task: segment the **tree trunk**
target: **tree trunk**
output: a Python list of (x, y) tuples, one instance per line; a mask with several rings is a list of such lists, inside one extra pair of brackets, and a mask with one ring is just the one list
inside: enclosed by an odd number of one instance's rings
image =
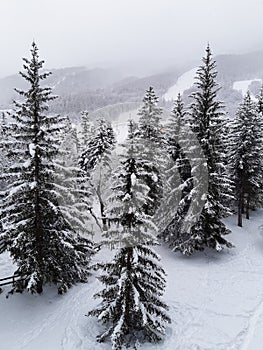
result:
[(40, 158), (38, 146), (39, 122), (39, 118), (38, 114), (37, 107), (35, 107), (36, 109), (34, 113), (34, 129), (35, 137), (34, 142), (35, 146), (34, 165), (34, 179), (36, 183), (36, 186), (34, 194), (35, 216), (35, 231), (36, 257), (37, 261), (36, 261), (38, 272), (37, 293), (40, 294), (43, 292), (43, 258), (44, 260), (43, 253), (43, 237), (41, 217), (40, 196)]
[(244, 214), (245, 212), (245, 206), (244, 201), (244, 197), (242, 197), (241, 208), (241, 213)]
[(238, 226), (241, 227), (242, 227), (242, 213), (243, 201), (244, 203), (243, 198), (243, 193), (242, 189), (240, 189), (238, 201)]
[(248, 219), (249, 221), (250, 217), (249, 211), (250, 209), (250, 198), (249, 194), (247, 194), (246, 203), (246, 219)]
[(100, 205), (100, 210), (103, 229), (103, 231), (106, 231), (107, 229), (107, 220), (105, 216), (104, 209), (105, 211), (105, 206), (102, 198), (101, 191), (101, 174), (100, 176), (99, 183), (96, 189), (96, 193), (98, 197)]
[(43, 292), (43, 282), (42, 278), (39, 282), (38, 280), (37, 287), (37, 293), (40, 294)]
[(100, 197), (100, 208), (102, 220), (103, 227), (103, 231), (107, 230), (107, 221), (105, 217), (104, 208), (104, 204), (101, 199)]

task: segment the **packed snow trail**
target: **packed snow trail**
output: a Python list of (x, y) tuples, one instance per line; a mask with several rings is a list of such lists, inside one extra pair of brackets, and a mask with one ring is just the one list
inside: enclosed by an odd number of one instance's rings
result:
[[(244, 98), (246, 94), (249, 89), (250, 84), (253, 82), (257, 82), (261, 84), (262, 84), (262, 80), (260, 79), (252, 79), (248, 80), (236, 81), (233, 83), (233, 90), (235, 90), (241, 93)], [(255, 97), (252, 93), (251, 95), (254, 100), (255, 98)]]
[(196, 73), (198, 68), (196, 67), (188, 71), (183, 74), (178, 78), (176, 83), (168, 89), (168, 90), (163, 96), (163, 98), (167, 101), (172, 100), (176, 100), (178, 96), (179, 93), (183, 95), (184, 91), (190, 88), (194, 85)]
[[(236, 227), (236, 217), (231, 217), (225, 220), (227, 225), (233, 232), (228, 239), (235, 244), (236, 248), (218, 253), (210, 250), (187, 257), (171, 252), (167, 247), (159, 247), (158, 252), (162, 257), (162, 263), (168, 275), (168, 283), (164, 298), (170, 307), (170, 315), (172, 319), (172, 324), (168, 326), (165, 342), (156, 345), (150, 344), (144, 344), (140, 349), (181, 350), (262, 350), (263, 338), (263, 239), (262, 235), (263, 217), (263, 209), (252, 213), (251, 221), (244, 220), (244, 228)], [(85, 314), (99, 302), (92, 299), (92, 295), (101, 288), (100, 284), (93, 276), (88, 284), (80, 284), (70, 289), (66, 295), (58, 296), (54, 288), (48, 288), (42, 296), (33, 296), (26, 293), (22, 295), (18, 294), (5, 299), (5, 290), (0, 296), (0, 342), (2, 350), (111, 350), (110, 343), (100, 344), (96, 342), (96, 336), (102, 329), (95, 319), (86, 317)], [(3, 277), (12, 273), (12, 267), (6, 255), (1, 255), (0, 260), (0, 276)], [(101, 251), (96, 260), (109, 259), (109, 252)]]

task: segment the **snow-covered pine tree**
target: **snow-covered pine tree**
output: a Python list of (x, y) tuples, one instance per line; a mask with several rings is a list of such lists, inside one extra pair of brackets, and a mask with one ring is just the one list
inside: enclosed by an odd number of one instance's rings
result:
[(111, 153), (114, 148), (116, 142), (114, 132), (112, 127), (110, 123), (103, 119), (100, 119), (95, 126), (93, 135), (90, 136), (90, 140), (84, 145), (84, 149), (80, 157), (79, 163), (82, 170), (84, 170), (91, 179), (95, 193), (99, 201), (102, 221), (104, 229), (106, 228), (105, 209), (105, 197), (104, 195), (107, 184), (111, 170)]
[[(168, 179), (168, 192), (165, 196), (166, 205), (176, 212), (171, 212), (174, 216), (170, 223), (161, 234), (162, 238), (172, 247), (176, 246), (179, 238), (185, 232), (181, 232), (183, 222), (190, 205), (191, 199), (191, 192), (193, 188), (193, 180), (191, 172), (191, 165), (187, 156), (186, 151), (189, 145), (187, 141), (187, 137), (189, 129), (188, 118), (180, 93), (174, 103), (169, 122), (166, 126), (166, 149), (171, 159), (166, 171)], [(167, 224), (167, 212), (165, 215), (165, 221)]]
[[(0, 166), (0, 176), (2, 174), (7, 162), (7, 146), (3, 146), (7, 143), (6, 123), (6, 118), (5, 113), (2, 113), (2, 115), (0, 121), (0, 155), (1, 159)], [(4, 186), (4, 182), (0, 177), (0, 191)], [(1, 197), (0, 195), (0, 199), (1, 201)]]
[[(0, 204), (2, 200), (2, 193), (6, 185), (6, 183), (2, 177), (3, 172), (5, 168), (7, 165), (8, 158), (7, 157), (7, 147), (3, 145), (7, 143), (6, 124), (6, 118), (5, 113), (2, 113), (2, 115), (0, 121), (0, 155), (1, 159), (0, 166)], [(0, 255), (6, 248), (5, 243), (0, 240)], [(2, 230), (2, 227), (1, 218), (2, 214), (0, 209), (0, 234)], [(0, 291), (1, 293), (1, 288)]]
[(72, 123), (68, 116), (65, 119), (65, 128), (63, 132), (62, 139), (62, 145), (61, 145), (63, 152), (63, 159), (66, 164), (71, 165), (77, 165), (79, 157), (80, 157), (81, 145), (81, 141), (79, 136), (78, 133), (77, 127), (73, 124)]
[[(203, 58), (203, 63), (197, 71), (196, 83), (197, 91), (192, 94), (193, 102), (190, 108), (191, 127), (199, 142), (202, 150), (207, 161), (208, 183), (208, 193), (203, 193), (206, 198), (202, 212), (197, 222), (192, 226), (189, 238), (184, 242), (180, 243), (176, 248), (185, 254), (191, 254), (196, 250), (203, 250), (205, 246), (218, 250), (222, 250), (222, 246), (232, 247), (232, 244), (227, 241), (224, 237), (229, 231), (221, 220), (221, 215), (225, 215), (231, 210), (224, 206), (222, 199), (231, 197), (231, 182), (228, 178), (225, 166), (222, 160), (222, 141), (220, 136), (224, 123), (224, 113), (222, 110), (223, 104), (217, 100), (218, 85), (216, 81), (217, 74), (215, 61), (212, 56), (209, 44), (206, 49), (206, 54)], [(199, 181), (203, 181), (201, 173)]]
[(98, 342), (104, 342), (107, 338), (111, 339), (113, 350), (119, 350), (126, 346), (133, 346), (145, 341), (156, 342), (162, 339), (165, 333), (165, 322), (171, 322), (166, 312), (168, 308), (161, 298), (166, 284), (164, 271), (159, 264), (160, 259), (150, 246), (158, 243), (153, 233), (156, 229), (149, 216), (141, 209), (148, 200), (147, 195), (149, 188), (142, 180), (140, 163), (138, 166), (136, 148), (133, 137), (132, 123), (129, 123), (129, 138), (126, 145), (126, 153), (122, 157), (121, 164), (116, 172), (111, 199), (112, 205), (109, 214), (112, 221), (119, 224), (111, 224), (111, 228), (107, 233), (108, 240), (104, 243), (113, 248), (117, 246), (119, 248), (112, 261), (98, 266), (103, 272), (100, 278), (101, 282), (105, 285), (104, 289), (95, 295), (96, 298), (102, 298), (101, 304), (95, 309), (89, 312), (89, 316), (95, 316), (108, 328), (98, 338)]
[(261, 161), (261, 172), (262, 180), (260, 185), (259, 194), (256, 198), (256, 199), (255, 203), (252, 203), (252, 209), (254, 209), (257, 207), (262, 207), (263, 205), (263, 156), (262, 158), (263, 152), (263, 85), (260, 90), (260, 92), (257, 96), (257, 109), (258, 115), (257, 126), (256, 131), (257, 135), (256, 137), (259, 143), (259, 147), (260, 147), (259, 153)]
[[(66, 188), (66, 193), (63, 194), (63, 199), (66, 199), (66, 205), (60, 205), (61, 210), (65, 207), (65, 216), (73, 214), (74, 220), (71, 220), (72, 224), (74, 221), (74, 227), (82, 232), (83, 235), (88, 232), (89, 219), (93, 216), (94, 217), (92, 210), (92, 193), (91, 189), (90, 178), (85, 171), (81, 169), (78, 163), (80, 154), (81, 146), (76, 126), (71, 123), (70, 119), (66, 116), (65, 121), (65, 127), (61, 136), (62, 141), (61, 144), (60, 165), (62, 165), (61, 170), (61, 188)], [(90, 247), (92, 247), (92, 242), (90, 242)], [(67, 208), (70, 204), (70, 210)]]
[(85, 152), (86, 146), (89, 143), (94, 131), (94, 128), (93, 124), (90, 120), (88, 111), (83, 111), (81, 114), (81, 140), (82, 148)]
[[(66, 180), (64, 176), (71, 177), (72, 173), (56, 161), (60, 157), (61, 135), (66, 124), (63, 117), (48, 115), (48, 102), (54, 99), (50, 88), (41, 86), (41, 82), (51, 74), (41, 71), (44, 61), (39, 60), (38, 49), (33, 41), (30, 60), (24, 58), (24, 71), (19, 74), (29, 83), (28, 91), (18, 91), (23, 102), (15, 102), (15, 110), (10, 115), (11, 120), (8, 126), (11, 137), (9, 144), (10, 159), (12, 163), (4, 172), (3, 177), (8, 180), (8, 185), (1, 205), (3, 230), (0, 237), (17, 266), (15, 273), (21, 276), (22, 280), (14, 283), (13, 291), (22, 291), (27, 290), (33, 293), (42, 293), (44, 284), (53, 283), (57, 286), (59, 293), (63, 293), (76, 282), (86, 281), (89, 272), (88, 267), (91, 251), (90, 241), (80, 235), (75, 225), (83, 229), (79, 206), (72, 197), (77, 193), (72, 193), (70, 188), (65, 187)], [(74, 206), (70, 207), (73, 200)]]
[(162, 171), (163, 161), (162, 157), (163, 135), (161, 121), (162, 108), (158, 107), (159, 100), (154, 91), (153, 87), (149, 87), (143, 99), (143, 106), (138, 110), (139, 122), (139, 131), (138, 136), (142, 145), (141, 152), (142, 165), (144, 170), (144, 181), (150, 189), (149, 196), (149, 202), (145, 204), (144, 209), (147, 214), (153, 215), (156, 209), (160, 204), (163, 193), (163, 184)]
[(80, 164), (83, 169), (89, 173), (93, 171), (97, 164), (105, 162), (108, 163), (108, 157), (114, 147), (116, 142), (114, 133), (111, 124), (103, 119), (98, 120), (93, 134), (90, 138), (86, 145), (86, 149), (82, 153), (80, 159)]
[(263, 178), (262, 175), (262, 141), (260, 120), (256, 105), (251, 99), (249, 91), (246, 95), (237, 112), (236, 119), (232, 122), (231, 133), (231, 138), (229, 161), (232, 170), (232, 174), (235, 184), (235, 191), (238, 209), (238, 226), (242, 227), (242, 211), (244, 210), (246, 214), (246, 218), (249, 219), (249, 211), (252, 203), (257, 203)]

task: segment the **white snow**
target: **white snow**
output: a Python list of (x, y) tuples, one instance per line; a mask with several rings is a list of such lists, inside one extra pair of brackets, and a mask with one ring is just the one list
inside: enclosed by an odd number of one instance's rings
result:
[(135, 186), (137, 182), (137, 178), (135, 174), (133, 172), (131, 175), (131, 180), (132, 186)]
[(36, 145), (34, 143), (30, 143), (29, 146), (29, 152), (31, 157), (34, 158), (35, 157), (35, 153)]
[[(242, 96), (244, 97), (246, 94), (248, 90), (249, 86), (252, 82), (258, 82), (262, 83), (262, 80), (260, 79), (250, 79), (252, 80), (247, 80), (237, 81), (233, 83), (233, 90), (235, 90), (241, 92)], [(251, 96), (252, 98), (256, 98), (255, 97), (252, 93)]]
[(124, 143), (127, 138), (128, 134), (128, 121), (131, 119), (136, 122), (138, 122), (139, 118), (140, 117), (136, 114), (138, 113), (138, 109), (137, 109), (126, 112), (120, 114), (117, 119), (116, 119), (112, 122), (112, 126), (116, 136), (117, 143), (120, 144)]
[(166, 101), (173, 100), (177, 99), (178, 93), (184, 94), (183, 93), (184, 91), (190, 88), (194, 85), (194, 82), (196, 74), (198, 68), (196, 67), (181, 75), (177, 80), (176, 84), (170, 87), (167, 92), (163, 95), (163, 97)]
[[(173, 253), (167, 247), (159, 247), (158, 252), (162, 259), (162, 263), (168, 275), (168, 283), (164, 298), (170, 307), (169, 313), (172, 319), (172, 324), (168, 326), (166, 340), (158, 345), (144, 344), (141, 349), (166, 350), (261, 350), (263, 342), (263, 239), (262, 235), (263, 221), (263, 209), (252, 213), (251, 220), (244, 220), (244, 228), (236, 227), (236, 216), (231, 217), (225, 220), (228, 227), (234, 232), (227, 238), (237, 247), (229, 250), (225, 249), (219, 253), (210, 250), (188, 257)], [(96, 342), (96, 335), (103, 330), (96, 319), (85, 317), (86, 313), (94, 307), (100, 301), (92, 299), (92, 295), (101, 288), (100, 283), (93, 277), (88, 284), (80, 284), (70, 289), (68, 293), (63, 296), (57, 296), (55, 288), (48, 288), (42, 296), (33, 296), (29, 294), (16, 294), (6, 299), (5, 295), (8, 288), (4, 287), (4, 291), (0, 296), (0, 342), (2, 350), (87, 350), (111, 350), (110, 343), (102, 344)], [(0, 278), (11, 275), (14, 269), (7, 255), (3, 254), (0, 258)], [(95, 257), (96, 261), (110, 259), (111, 253), (107, 249)]]

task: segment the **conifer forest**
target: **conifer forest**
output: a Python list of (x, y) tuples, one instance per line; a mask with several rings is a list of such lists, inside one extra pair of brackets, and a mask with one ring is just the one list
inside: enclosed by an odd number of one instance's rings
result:
[[(96, 4), (90, 0), (62, 3), (58, 0), (37, 3), (30, 0), (24, 6), (17, 0), (2, 6), (4, 17), (5, 30), (10, 41), (2, 43), (4, 57), (0, 75), (0, 198), (0, 350), (116, 350), (129, 349), (192, 350), (262, 350), (263, 339), (263, 44), (260, 32), (263, 4), (253, 0), (249, 9), (243, 0), (234, 6), (225, 0), (213, 2), (187, 0), (189, 8), (184, 1), (128, 2), (99, 0)], [(245, 27), (243, 19), (247, 15), (252, 15)]]

